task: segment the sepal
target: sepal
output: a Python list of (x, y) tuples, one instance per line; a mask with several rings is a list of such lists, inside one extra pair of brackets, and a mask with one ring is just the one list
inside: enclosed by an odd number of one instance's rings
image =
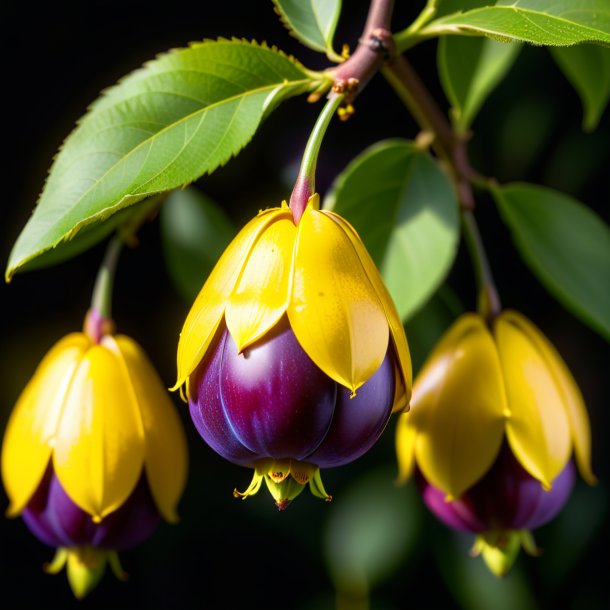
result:
[(327, 501), (333, 500), (331, 496), (325, 491), (321, 478), (319, 468), (315, 465), (291, 459), (277, 460), (270, 458), (256, 461), (255, 470), (251, 483), (244, 492), (239, 492), (236, 488), (233, 493), (234, 497), (246, 498), (257, 493), (264, 481), (279, 510), (285, 510), (290, 504), (303, 490), (305, 485), (309, 483), (310, 490), (313, 495)]
[(505, 576), (511, 569), (521, 548), (531, 555), (538, 556), (541, 551), (536, 545), (530, 530), (490, 530), (478, 535), (470, 552), (472, 557), (481, 555), (489, 570), (497, 577)]
[(115, 551), (96, 548), (88, 546), (70, 548), (62, 547), (58, 548), (52, 561), (44, 566), (44, 570), (50, 574), (58, 574), (65, 566), (70, 586), (76, 598), (80, 600), (87, 596), (98, 584), (105, 573), (106, 565), (110, 564), (113, 573), (120, 580), (127, 580), (127, 575), (122, 568), (118, 555)]

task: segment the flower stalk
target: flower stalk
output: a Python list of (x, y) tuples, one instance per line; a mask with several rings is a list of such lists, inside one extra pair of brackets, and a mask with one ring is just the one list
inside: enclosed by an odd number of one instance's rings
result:
[(462, 221), (463, 233), (473, 264), (479, 297), (478, 302), (478, 310), (482, 317), (489, 323), (500, 314), (502, 307), (495, 284), (490, 266), (474, 214), (469, 209), (462, 212)]
[(114, 281), (118, 261), (124, 242), (120, 234), (116, 234), (109, 242), (104, 257), (97, 274), (93, 290), (90, 308), (85, 318), (84, 327), (84, 332), (95, 344), (99, 344), (104, 336), (114, 331), (114, 324), (112, 320), (112, 297)]
[(119, 257), (123, 246), (123, 240), (119, 235), (115, 235), (110, 241), (108, 245), (101, 265), (97, 275), (93, 291), (91, 303), (91, 308), (97, 311), (101, 317), (109, 319), (112, 317), (112, 294), (115, 275)]
[(290, 200), (290, 205), (296, 225), (299, 221), (309, 199), (315, 192), (315, 170), (322, 141), (332, 117), (336, 111), (341, 112), (341, 118), (348, 118), (353, 112), (352, 101), (392, 53), (393, 46), (390, 30), (391, 19), (394, 7), (394, 0), (372, 0), (363, 32), (354, 54), (338, 66), (328, 70), (328, 74), (332, 77), (334, 83), (325, 105), (316, 123), (306, 146), (301, 166)]
[(319, 116), (307, 142), (303, 156), (299, 173), (290, 200), (290, 207), (292, 211), (295, 224), (298, 224), (310, 198), (315, 192), (315, 175), (318, 157), (323, 139), (333, 116), (342, 103), (345, 97), (345, 93), (338, 93), (333, 90), (329, 95), (328, 99)]

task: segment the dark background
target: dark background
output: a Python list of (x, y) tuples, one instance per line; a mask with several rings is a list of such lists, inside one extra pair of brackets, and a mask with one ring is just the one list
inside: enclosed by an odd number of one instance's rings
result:
[[(0, 519), (0, 585), (10, 608), (56, 607), (119, 608), (220, 608), (233, 607), (332, 608), (333, 583), (326, 568), (321, 539), (334, 504), (327, 505), (305, 493), (286, 511), (278, 514), (265, 491), (245, 502), (232, 499), (232, 489), (246, 487), (251, 473), (217, 458), (193, 431), (183, 404), (175, 399), (189, 436), (191, 463), (188, 485), (180, 505), (181, 524), (163, 525), (147, 543), (123, 556), (123, 565), (132, 578), (123, 584), (109, 574), (91, 596), (78, 604), (71, 595), (64, 574), (50, 577), (40, 568), (53, 552), (34, 539), (19, 520)], [(284, 29), (267, 0), (219, 3), (104, 1), (46, 3), (39, 6), (10, 0), (3, 3), (3, 143), (0, 259), (5, 267), (12, 246), (34, 206), (56, 149), (100, 91), (160, 52), (200, 39), (233, 36), (264, 40), (294, 54), (310, 68), (324, 68), (324, 58), (300, 46)], [(556, 345), (576, 377), (587, 401), (593, 429), (593, 463), (601, 483), (593, 490), (580, 483), (561, 524), (542, 529), (537, 539), (571, 559), (558, 566), (558, 557), (520, 558), (518, 577), (538, 608), (603, 608), (607, 602), (607, 537), (608, 345), (549, 296), (519, 259), (491, 201), (479, 200), (477, 213), (504, 304), (524, 312)], [(610, 116), (607, 111), (595, 133), (585, 134), (580, 127), (582, 113), (579, 99), (543, 48), (525, 48), (511, 74), (491, 97), (475, 123), (471, 154), (474, 166), (502, 181), (523, 180), (550, 186), (574, 195), (609, 221)], [(43, 355), (64, 334), (80, 328), (103, 249), (103, 244), (57, 267), (16, 275), (10, 285), (0, 284), (2, 319), (0, 339), (0, 422), (3, 426), (17, 397)], [(280, 106), (240, 156), (197, 184), (226, 209), (239, 226), (262, 208), (289, 197), (298, 161), (319, 108), (298, 97)], [(148, 352), (167, 386), (174, 384), (176, 340), (189, 305), (180, 299), (164, 267), (157, 222), (142, 228), (139, 247), (124, 252), (118, 272), (114, 310), (120, 331), (137, 339)], [(433, 608), (484, 607), (463, 594), (465, 573), (452, 569), (452, 561), (474, 562), (461, 547), (456, 555), (452, 534), (421, 512), (421, 533), (404, 560), (372, 593), (372, 608)], [(414, 137), (418, 130), (379, 75), (356, 101), (356, 114), (348, 123), (332, 123), (320, 157), (318, 185), (321, 194), (347, 162), (368, 145), (386, 137)], [(394, 469), (392, 424), (377, 446), (357, 463), (324, 474), (326, 486), (337, 498), (355, 481), (377, 467)], [(443, 107), (447, 106), (436, 78), (434, 41), (413, 49), (410, 59)], [(354, 46), (365, 18), (367, 2), (347, 0), (336, 40)], [(467, 308), (474, 308), (473, 285), (467, 257), (461, 249), (448, 282)], [(421, 3), (397, 2), (395, 29), (406, 26)], [(426, 355), (422, 348), (413, 354), (416, 364)], [(406, 333), (417, 336), (416, 319)], [(2, 491), (0, 507), (8, 505)]]

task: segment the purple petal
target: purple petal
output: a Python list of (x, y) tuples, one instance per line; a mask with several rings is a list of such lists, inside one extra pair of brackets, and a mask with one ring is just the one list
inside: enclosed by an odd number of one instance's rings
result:
[(449, 502), (446, 499), (446, 494), (426, 481), (418, 470), (416, 473), (416, 481), (424, 502), (430, 511), (440, 520), (448, 526), (456, 530), (473, 532), (478, 533), (486, 530), (488, 528), (476, 517), (476, 512), (468, 500), (468, 498), (463, 498)]
[(76, 505), (65, 492), (53, 470), (49, 467), (39, 487), (22, 514), (25, 523), (35, 536), (44, 543), (56, 547), (70, 547), (88, 545), (116, 550), (124, 550), (138, 544), (150, 536), (160, 522), (160, 517), (148, 486), (145, 475), (142, 475), (138, 484), (126, 502), (99, 523), (93, 522), (92, 517)]
[(575, 477), (575, 469), (571, 460), (554, 481), (552, 489), (545, 492), (540, 482), (531, 476), (521, 465), (512, 453), (508, 444), (504, 443), (495, 463), (482, 479), (469, 489), (458, 499), (451, 502), (445, 502), (443, 492), (431, 485), (418, 473), (418, 485), (427, 506), (438, 518), (451, 527), (476, 532), (501, 529), (534, 529), (551, 520), (563, 507), (567, 501), (573, 488)]
[(337, 391), (335, 382), (324, 374), (311, 360), (303, 350), (286, 321), (282, 321), (263, 340), (238, 354), (235, 342), (227, 331), (221, 369), (220, 391), (223, 409), (237, 439), (245, 446), (260, 457), (287, 458), (301, 459), (310, 454), (317, 448), (329, 429), (335, 405)]
[(377, 441), (388, 423), (392, 410), (394, 395), (394, 370), (390, 350), (381, 365), (371, 378), (360, 387), (354, 397), (350, 399), (350, 391), (343, 387), (339, 387), (336, 407), (330, 429), (319, 448), (314, 453), (307, 457), (306, 461), (317, 465), (322, 468), (344, 465), (356, 459), (368, 451)]
[(237, 438), (224, 412), (220, 395), (220, 372), (225, 343), (228, 333), (225, 329), (215, 340), (213, 351), (209, 352), (199, 366), (190, 381), (190, 392), (189, 407), (192, 420), (198, 432), (205, 442), (217, 453), (227, 460), (240, 465), (246, 465), (257, 459), (256, 455), (245, 447)]

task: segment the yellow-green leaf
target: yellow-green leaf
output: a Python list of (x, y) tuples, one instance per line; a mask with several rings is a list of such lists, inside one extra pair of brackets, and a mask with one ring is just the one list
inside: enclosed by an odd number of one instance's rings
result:
[(302, 65), (273, 48), (240, 40), (219, 40), (193, 44), (189, 48), (168, 52), (127, 77), (100, 97), (66, 140), (57, 156), (35, 210), (13, 247), (6, 272), (7, 279), (28, 262), (52, 249), (60, 249), (84, 228), (104, 221), (118, 212), (151, 196), (183, 186), (224, 164), (250, 141), (264, 117), (284, 99), (318, 86), (324, 77), (306, 70)]

